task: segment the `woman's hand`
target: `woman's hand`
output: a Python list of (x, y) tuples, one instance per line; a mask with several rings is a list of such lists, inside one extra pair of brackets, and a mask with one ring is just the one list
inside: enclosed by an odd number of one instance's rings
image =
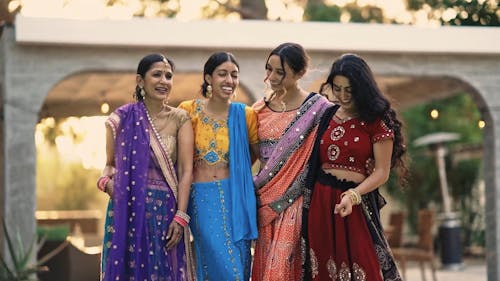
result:
[(177, 245), (180, 241), (182, 237), (184, 232), (184, 228), (179, 224), (173, 220), (172, 221), (169, 226), (169, 228), (167, 232), (167, 250), (170, 250)]
[(106, 188), (105, 190), (108, 195), (112, 198), (113, 196), (114, 184), (114, 180), (112, 177), (107, 183), (105, 188)]
[(353, 203), (349, 195), (346, 196), (342, 196), (340, 201), (339, 204), (336, 204), (334, 210), (334, 214), (338, 214), (342, 217), (345, 217), (351, 214), (352, 212)]

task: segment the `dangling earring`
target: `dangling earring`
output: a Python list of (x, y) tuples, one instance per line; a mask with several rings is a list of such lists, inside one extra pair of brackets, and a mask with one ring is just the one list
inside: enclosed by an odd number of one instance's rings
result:
[(163, 108), (166, 109), (168, 108), (168, 98), (164, 98), (166, 99), (163, 99), (162, 104)]
[(207, 98), (211, 98), (212, 96), (212, 87), (211, 85), (207, 85), (206, 90), (206, 92)]
[(146, 98), (146, 93), (143, 87), (140, 87), (140, 94), (142, 97), (144, 101)]

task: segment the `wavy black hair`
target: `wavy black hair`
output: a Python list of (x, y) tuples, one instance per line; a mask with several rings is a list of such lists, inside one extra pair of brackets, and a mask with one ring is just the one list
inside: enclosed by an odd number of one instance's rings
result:
[(394, 131), (393, 151), (391, 159), (391, 168), (397, 168), (399, 178), (401, 183), (405, 183), (408, 171), (406, 164), (405, 154), (407, 150), (404, 141), (402, 130), (402, 123), (397, 117), (395, 110), (391, 108), (391, 103), (383, 94), (380, 89), (370, 68), (364, 59), (355, 54), (344, 54), (333, 62), (330, 72), (325, 82), (321, 84), (320, 91), (321, 93), (326, 86), (333, 88), (333, 78), (338, 75), (346, 77), (349, 81), (352, 90), (351, 93), (360, 119), (367, 122), (372, 122), (378, 118), (382, 119), (387, 126)]

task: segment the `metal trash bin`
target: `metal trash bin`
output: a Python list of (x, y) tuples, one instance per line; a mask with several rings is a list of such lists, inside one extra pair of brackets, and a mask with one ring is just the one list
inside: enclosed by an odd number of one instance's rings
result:
[(464, 265), (462, 261), (461, 224), (460, 220), (455, 213), (450, 213), (443, 216), (441, 225), (439, 227), (439, 236), (441, 260), (442, 264), (442, 269), (449, 270), (459, 270), (463, 269)]

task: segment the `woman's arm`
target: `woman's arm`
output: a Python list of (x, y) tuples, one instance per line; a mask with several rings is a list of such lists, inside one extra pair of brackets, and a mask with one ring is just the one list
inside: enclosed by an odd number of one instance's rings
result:
[[(390, 172), (391, 159), (393, 144), (393, 140), (389, 139), (380, 141), (373, 144), (374, 157), (375, 161), (375, 168), (373, 172), (354, 189), (361, 195), (368, 193), (374, 190), (383, 184), (388, 180)], [(344, 217), (350, 214), (352, 210), (353, 203), (350, 196), (342, 196), (340, 203), (335, 206), (335, 213), (337, 213)]]
[(260, 153), (259, 144), (257, 143), (253, 144), (250, 144), (251, 163), (251, 165), (255, 164), (256, 160), (258, 160), (260, 156)]
[(102, 173), (102, 177), (109, 177), (110, 179), (105, 185), (104, 190), (107, 194), (108, 193), (111, 197), (113, 193), (114, 183), (113, 177), (115, 173), (114, 152), (114, 139), (112, 129), (108, 126), (106, 126), (106, 165), (103, 170)]
[(388, 180), (390, 172), (392, 150), (393, 146), (393, 142), (390, 138), (373, 144), (374, 157), (375, 161), (375, 168), (373, 172), (362, 182), (356, 187), (360, 194), (361, 195), (368, 193), (374, 190), (383, 184)]
[[(185, 214), (187, 211), (190, 191), (193, 175), (193, 167), (194, 135), (191, 121), (187, 120), (181, 127), (178, 132), (177, 139), (177, 173), (178, 177), (177, 198), (177, 210)], [(174, 219), (169, 226), (167, 237), (168, 241), (166, 247), (168, 251), (180, 242), (183, 232), (183, 225), (179, 223)], [(185, 237), (185, 239), (189, 239), (189, 237)], [(188, 221), (184, 222), (188, 224)]]
[(252, 165), (254, 164), (256, 160), (258, 160), (260, 156), (260, 152), (258, 142), (258, 117), (256, 112), (251, 108), (247, 106), (245, 108), (246, 121), (247, 125), (247, 130), (249, 139), (250, 147), (249, 146), (250, 150), (251, 166)]
[(190, 189), (192, 183), (193, 175), (193, 165), (194, 143), (194, 138), (192, 125), (191, 121), (186, 121), (179, 130), (177, 138), (178, 145), (177, 156), (178, 191), (177, 202), (178, 206), (178, 210), (185, 212), (187, 211)]

